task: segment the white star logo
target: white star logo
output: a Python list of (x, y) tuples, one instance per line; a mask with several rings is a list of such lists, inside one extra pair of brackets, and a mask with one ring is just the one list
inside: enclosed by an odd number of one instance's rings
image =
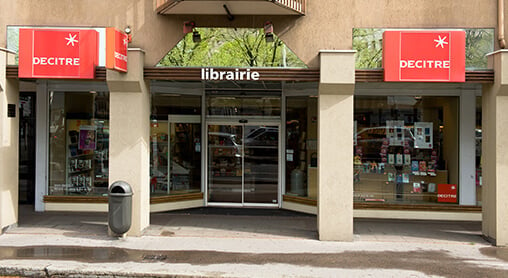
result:
[(68, 38), (64, 38), (68, 41), (66, 45), (72, 44), (73, 47), (74, 45), (74, 43), (78, 43), (78, 40), (76, 39), (77, 35), (76, 33), (73, 37), (72, 34), (69, 33), (69, 37)]
[(438, 48), (436, 47), (441, 46), (441, 48), (444, 48), (444, 44), (448, 44), (448, 42), (444, 41), (448, 38), (446, 36), (443, 38), (440, 37), (442, 36), (438, 36), (438, 39), (433, 40), (437, 43), (435, 47)]

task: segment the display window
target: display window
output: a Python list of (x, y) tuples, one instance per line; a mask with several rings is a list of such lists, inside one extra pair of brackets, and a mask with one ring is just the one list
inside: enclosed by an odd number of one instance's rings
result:
[(311, 199), (317, 199), (317, 162), (318, 158), (317, 145), (317, 97), (307, 96), (291, 96), (286, 98), (286, 159), (286, 195), (291, 195), (301, 197), (307, 197)]
[(482, 177), (482, 96), (476, 98), (476, 118), (475, 141), (475, 164), (476, 172), (475, 176), (476, 192), (476, 200), (478, 205), (481, 205), (482, 201), (482, 188), (483, 184)]
[(49, 131), (49, 195), (81, 195), (100, 196), (107, 195), (109, 166), (109, 92), (102, 92), (91, 91), (87, 92), (50, 92), (49, 107), (50, 112)]
[(458, 97), (418, 96), (355, 96), (354, 113), (354, 201), (359, 202), (400, 203), (427, 203), (456, 204), (458, 200), (458, 123), (459, 119), (458, 104)]
[(181, 96), (158, 94), (152, 94), (152, 109), (150, 134), (150, 188), (151, 196), (175, 195), (187, 193), (201, 192), (201, 155), (202, 151), (201, 140), (201, 96)]

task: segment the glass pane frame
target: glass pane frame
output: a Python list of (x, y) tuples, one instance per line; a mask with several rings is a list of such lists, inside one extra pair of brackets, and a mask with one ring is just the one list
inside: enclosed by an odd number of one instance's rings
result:
[[(459, 151), (458, 146), (458, 132), (460, 120), (459, 109), (460, 96), (451, 94), (447, 96), (431, 94), (417, 95), (363, 95), (355, 95), (355, 105), (354, 114), (355, 118), (354, 143), (354, 201), (363, 203), (374, 202), (410, 204), (439, 204), (436, 195), (438, 188), (438, 184), (455, 184), (460, 186), (459, 177), (459, 157), (453, 158)], [(422, 126), (428, 122), (435, 123), (429, 126), (429, 134), (434, 142), (431, 148), (417, 147), (420, 135), (427, 135), (425, 129), (417, 129), (417, 125)], [(357, 106), (360, 101), (376, 103), (375, 109), (369, 111), (367, 107), (359, 110)], [(389, 134), (395, 134), (399, 128), (402, 142), (393, 144)], [(399, 120), (404, 123), (399, 127), (390, 128), (388, 123)], [(370, 117), (374, 118), (374, 122), (370, 122), (371, 127), (359, 124)], [(373, 181), (378, 181), (374, 191), (365, 191)], [(453, 164), (456, 170), (449, 169), (447, 164)], [(448, 112), (444, 111), (447, 106)], [(457, 142), (453, 143), (454, 137)], [(448, 120), (443, 119), (448, 116)]]
[[(203, 156), (201, 135), (202, 131), (201, 115), (167, 115), (167, 121), (157, 121), (156, 125), (161, 128), (154, 127), (154, 123), (151, 124), (150, 157), (150, 191), (151, 197), (155, 197), (176, 195), (202, 192), (203, 188), (203, 179), (201, 178), (203, 169)], [(185, 153), (175, 151), (185, 147)], [(190, 135), (188, 128), (192, 131)], [(197, 188), (193, 185), (198, 184)], [(180, 140), (181, 136), (185, 137)]]
[[(263, 126), (277, 126), (279, 130), (278, 135), (278, 158), (277, 171), (278, 175), (277, 182), (278, 182), (277, 189), (278, 190), (277, 197), (277, 204), (257, 203), (245, 203), (242, 195), (242, 202), (208, 202), (209, 188), (209, 160), (210, 158), (208, 134), (204, 137), (206, 140), (205, 144), (207, 145), (205, 156), (206, 165), (204, 189), (205, 193), (205, 206), (219, 206), (242, 207), (276, 207), (280, 208), (282, 205), (282, 177), (283, 149), (282, 151), (283, 146), (282, 141), (283, 139), (280, 119), (269, 119), (247, 118), (243, 117), (243, 118), (228, 119), (208, 118), (205, 129), (207, 134), (210, 125), (220, 125), (243, 126)], [(246, 121), (246, 123), (240, 123), (240, 121)], [(243, 190), (243, 179), (242, 181), (242, 192)], [(244, 170), (242, 167), (242, 175)]]
[[(87, 90), (73, 91), (61, 89), (49, 90), (48, 105), (48, 146), (47, 153), (48, 169), (47, 194), (53, 196), (107, 196), (107, 191), (109, 184), (109, 92)], [(85, 103), (90, 104), (85, 107)]]

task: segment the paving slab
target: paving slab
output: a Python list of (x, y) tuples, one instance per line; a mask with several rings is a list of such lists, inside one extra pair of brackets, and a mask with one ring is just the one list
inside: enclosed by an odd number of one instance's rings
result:
[(141, 237), (111, 238), (107, 234), (107, 213), (38, 213), (28, 210), (21, 215), (19, 225), (7, 230), (0, 238), (0, 275), (18, 275), (26, 277), (335, 277), (339, 276), (350, 277), (508, 277), (508, 250), (492, 246), (481, 237), (481, 222), (414, 221), (369, 219), (354, 219), (354, 240), (350, 242), (326, 242), (317, 240), (316, 216), (282, 211), (228, 211), (200, 209), (166, 213), (155, 213), (151, 215), (151, 224)]

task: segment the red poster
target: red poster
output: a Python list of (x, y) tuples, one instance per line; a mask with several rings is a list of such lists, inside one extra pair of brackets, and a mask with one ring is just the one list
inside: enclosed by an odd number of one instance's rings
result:
[(106, 28), (106, 68), (116, 70), (122, 72), (127, 72), (127, 58), (128, 40), (128, 36), (124, 33), (115, 28)]
[(453, 184), (438, 184), (437, 193), (438, 202), (449, 203), (457, 203), (457, 185)]
[(385, 77), (385, 81), (426, 82), (465, 82), (465, 31), (385, 31), (383, 35), (383, 64)]
[(64, 29), (20, 29), (19, 40), (19, 78), (62, 78), (85, 79), (94, 79), (95, 67), (98, 63), (98, 33), (94, 30)]

